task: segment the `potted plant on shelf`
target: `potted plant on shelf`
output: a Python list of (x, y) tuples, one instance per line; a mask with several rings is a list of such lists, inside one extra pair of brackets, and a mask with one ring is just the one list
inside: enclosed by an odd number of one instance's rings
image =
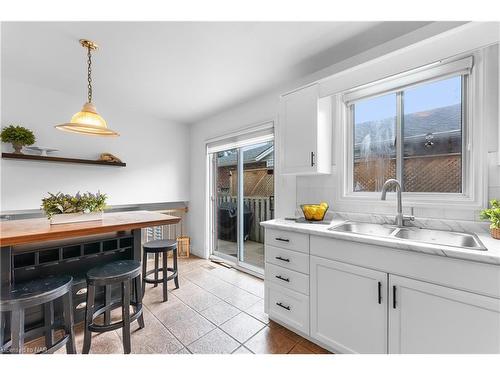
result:
[(14, 149), (14, 154), (21, 154), (22, 147), (34, 144), (36, 139), (34, 133), (30, 130), (24, 127), (17, 125), (10, 125), (4, 128), (3, 128), (0, 134), (1, 141), (7, 143), (11, 143)]
[(497, 199), (490, 200), (490, 208), (482, 210), (480, 214), (480, 218), (484, 220), (488, 219), (490, 222), (490, 232), (492, 237), (496, 239), (500, 239), (500, 203)]
[(50, 224), (57, 224), (78, 222), (87, 221), (102, 220), (102, 214), (106, 206), (107, 195), (99, 192), (95, 194), (89, 192), (81, 194), (79, 192), (74, 195), (59, 193), (55, 194), (49, 193), (48, 197), (43, 198), (41, 208), (50, 220)]

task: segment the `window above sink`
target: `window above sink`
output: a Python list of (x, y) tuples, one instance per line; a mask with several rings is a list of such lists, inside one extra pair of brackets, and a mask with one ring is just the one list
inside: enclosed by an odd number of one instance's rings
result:
[(464, 74), (405, 88), (393, 93), (362, 99), (349, 104), (351, 126), (354, 133), (351, 150), (353, 158), (352, 191), (381, 191), (382, 185), (387, 179), (392, 178), (402, 181), (402, 190), (408, 192), (441, 193), (462, 193), (462, 150), (464, 146), (463, 127), (463, 111), (466, 105), (463, 99), (467, 84), (467, 75)]
[[(448, 208), (451, 204), (457, 208), (479, 208), (485, 205), (487, 194), (484, 180), (486, 157), (483, 145), (485, 140), (484, 127), (480, 126), (482, 98), (477, 91), (484, 84), (483, 69), (481, 62), (482, 51), (476, 51), (463, 56), (434, 63), (344, 91), (336, 96), (337, 120), (341, 121), (337, 146), (337, 163), (338, 187), (336, 195), (339, 203), (366, 202), (374, 206), (386, 205), (380, 201), (380, 192), (385, 181), (391, 178), (401, 181), (405, 206), (416, 207)], [(389, 201), (394, 199), (390, 193)]]

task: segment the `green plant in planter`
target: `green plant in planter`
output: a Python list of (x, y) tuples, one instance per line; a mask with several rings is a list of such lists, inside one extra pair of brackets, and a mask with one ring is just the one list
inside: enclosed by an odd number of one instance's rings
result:
[(45, 213), (49, 219), (54, 215), (58, 214), (79, 213), (101, 212), (105, 209), (107, 196), (99, 192), (94, 194), (89, 192), (81, 194), (79, 192), (75, 195), (65, 194), (58, 192), (57, 194), (49, 193), (49, 196), (42, 199), (42, 203), (41, 208)]
[(22, 147), (26, 145), (30, 145), (34, 144), (36, 139), (34, 133), (30, 130), (21, 126), (17, 125), (10, 125), (2, 129), (0, 135), (1, 141), (7, 143), (11, 143), (14, 149), (16, 154), (20, 154)]
[(490, 208), (482, 210), (480, 214), (480, 218), (484, 220), (489, 220), (491, 224), (490, 223), (490, 228), (493, 229), (500, 229), (500, 203), (498, 200), (494, 199), (490, 201)]

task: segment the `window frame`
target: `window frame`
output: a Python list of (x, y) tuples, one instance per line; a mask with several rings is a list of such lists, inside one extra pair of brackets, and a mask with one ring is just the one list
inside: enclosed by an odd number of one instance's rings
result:
[[(346, 203), (360, 200), (375, 204), (380, 201), (380, 192), (364, 192), (354, 191), (353, 183), (354, 165), (354, 120), (352, 104), (361, 99), (375, 97), (396, 92), (401, 92), (409, 88), (441, 80), (455, 76), (462, 76), (462, 193), (426, 192), (402, 192), (407, 204), (413, 206), (426, 206), (441, 207), (458, 206), (462, 207), (467, 205), (475, 207), (482, 204), (484, 185), (483, 178), (484, 172), (478, 164), (482, 160), (478, 153), (482, 146), (477, 140), (482, 129), (472, 129), (472, 120), (479, 122), (480, 117), (478, 113), (474, 114), (473, 108), (483, 99), (477, 95), (479, 90), (477, 81), (483, 76), (479, 64), (475, 64), (465, 71), (461, 70), (446, 72), (446, 65), (478, 57), (474, 54), (450, 62), (444, 61), (439, 61), (440, 69), (436, 69), (435, 64), (431, 64), (427, 69), (419, 68), (411, 72), (407, 72), (340, 93), (336, 95), (336, 119), (342, 124), (339, 137), (342, 141), (337, 172), (339, 176), (339, 190), (337, 196), (340, 203)], [(402, 138), (399, 132), (403, 130), (400, 123), (403, 108), (401, 94), (397, 101), (396, 135), (397, 169), (398, 180), (402, 174), (403, 149), (400, 145)], [(370, 91), (370, 95), (361, 95), (357, 98), (352, 96), (358, 90), (364, 92)], [(472, 138), (476, 139), (475, 148), (472, 147)], [(388, 85), (393, 85), (392, 89), (387, 89)], [(414, 72), (414, 80), (410, 79)]]
[[(349, 115), (348, 120), (349, 131), (353, 133), (350, 146), (351, 160), (349, 165), (350, 175), (349, 174), (350, 193), (357, 194), (361, 192), (354, 191), (354, 145), (355, 117), (354, 115), (356, 103), (362, 100), (367, 100), (389, 94), (395, 94), (396, 104), (395, 139), (396, 161), (396, 174), (395, 178), (400, 181), (403, 189), (404, 185), (403, 176), (404, 170), (404, 92), (408, 89), (455, 77), (460, 77), (461, 81), (461, 156), (461, 193), (441, 192), (413, 192), (409, 191), (406, 193), (421, 194), (452, 194), (463, 195), (466, 191), (467, 171), (464, 167), (465, 161), (464, 156), (466, 152), (467, 133), (467, 119), (465, 115), (468, 102), (467, 98), (468, 86), (468, 74), (452, 74), (444, 77), (438, 77), (402, 87), (396, 91), (386, 92), (382, 94), (365, 97), (361, 99), (353, 101), (348, 104), (348, 111)], [(368, 192), (372, 194), (378, 192)]]

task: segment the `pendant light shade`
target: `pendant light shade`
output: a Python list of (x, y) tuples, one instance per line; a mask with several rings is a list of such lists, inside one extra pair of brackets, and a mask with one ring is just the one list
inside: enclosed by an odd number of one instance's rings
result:
[(69, 123), (62, 124), (56, 126), (57, 129), (65, 131), (89, 135), (106, 136), (118, 136), (118, 133), (108, 128), (106, 122), (99, 114), (98, 114), (94, 104), (86, 102), (80, 112), (73, 115)]
[(83, 106), (80, 112), (78, 112), (72, 116), (70, 122), (55, 126), (57, 129), (65, 131), (88, 135), (105, 136), (118, 136), (118, 133), (108, 128), (106, 122), (97, 112), (96, 108), (92, 102), (92, 96), (91, 59), (91, 51), (97, 49), (98, 47), (96, 43), (91, 41), (82, 39), (80, 43), (83, 47), (87, 49), (87, 54), (88, 74), (87, 78), (88, 84), (88, 101)]

